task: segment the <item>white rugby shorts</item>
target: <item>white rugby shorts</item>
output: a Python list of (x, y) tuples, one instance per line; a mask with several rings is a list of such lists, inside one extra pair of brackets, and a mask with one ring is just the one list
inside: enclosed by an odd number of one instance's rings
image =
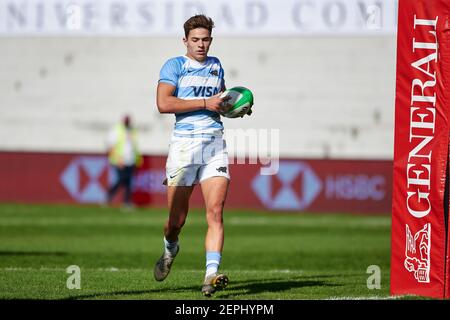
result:
[(165, 183), (169, 186), (191, 186), (200, 183), (204, 180), (213, 177), (224, 177), (230, 180), (229, 169), (228, 154), (226, 148), (226, 143), (222, 135), (207, 135), (198, 137), (188, 136), (182, 136), (174, 134), (171, 139), (168, 157), (166, 163), (166, 179)]

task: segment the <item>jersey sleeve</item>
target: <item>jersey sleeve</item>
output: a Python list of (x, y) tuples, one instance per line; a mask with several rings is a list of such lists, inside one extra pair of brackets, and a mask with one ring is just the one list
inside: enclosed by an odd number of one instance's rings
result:
[(178, 83), (179, 75), (180, 77), (181, 66), (177, 59), (169, 59), (163, 66), (161, 69), (160, 73), (159, 82), (166, 83), (172, 85), (176, 87)]
[(218, 59), (217, 60), (219, 61), (220, 69), (220, 74), (219, 74), (221, 81), (221, 85), (220, 90), (222, 91), (226, 89), (225, 80), (225, 72), (221, 63)]

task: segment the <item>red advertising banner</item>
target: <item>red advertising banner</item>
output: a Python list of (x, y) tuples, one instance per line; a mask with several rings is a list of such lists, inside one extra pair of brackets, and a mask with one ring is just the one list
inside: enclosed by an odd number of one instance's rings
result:
[[(386, 214), (390, 212), (392, 195), (392, 161), (338, 160), (317, 160), (281, 159), (276, 164), (275, 174), (265, 175), (261, 164), (251, 164), (245, 160), (230, 164), (231, 183), (225, 208), (251, 208), (275, 211), (288, 210), (294, 212), (309, 212), (377, 214)], [(105, 155), (95, 154), (20, 153), (10, 152), (0, 152), (0, 201), (15, 202), (80, 203), (103, 203), (106, 199), (106, 188), (116, 180), (115, 172), (109, 165)], [(166, 188), (162, 183), (165, 177), (165, 156), (144, 156), (144, 165), (135, 172), (133, 183), (133, 200), (136, 205), (145, 206), (166, 206)], [(203, 199), (199, 188), (196, 188), (191, 199), (191, 207), (203, 207)], [(117, 194), (114, 203), (120, 203), (122, 196)]]
[(448, 21), (450, 2), (439, 0), (400, 0), (399, 7), (397, 45), (397, 67), (395, 117), (395, 142), (394, 156), (391, 261), (391, 293), (395, 295), (406, 294), (413, 294), (440, 298), (444, 297), (446, 254), (446, 226), (444, 204), (444, 197), (447, 175), (449, 127), (448, 122), (449, 105), (447, 99), (449, 72), (448, 64), (450, 63), (448, 34), (449, 28)]
[(446, 216), (445, 218), (447, 222), (446, 226), (447, 228), (447, 250), (446, 271), (446, 275), (445, 296), (446, 298), (450, 297), (450, 230), (449, 226), (450, 220), (450, 175), (449, 177), (450, 171), (450, 130), (449, 132), (449, 155), (447, 169), (446, 191), (445, 196), (446, 203), (445, 204), (446, 212)]

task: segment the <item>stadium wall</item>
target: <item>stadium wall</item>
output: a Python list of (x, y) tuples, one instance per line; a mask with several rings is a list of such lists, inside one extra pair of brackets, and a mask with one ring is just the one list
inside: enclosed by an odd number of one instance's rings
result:
[[(393, 153), (393, 113), (395, 78), (395, 35), (377, 36), (341, 37), (215, 37), (210, 54), (221, 58), (225, 70), (228, 87), (242, 85), (254, 91), (255, 101), (253, 116), (240, 119), (224, 119), (226, 130), (247, 129), (279, 129), (279, 149), (281, 157), (296, 158), (369, 159), (391, 160)], [(174, 122), (174, 115), (162, 115), (157, 112), (155, 101), (156, 86), (160, 68), (167, 58), (185, 53), (181, 38), (117, 37), (35, 37), (0, 37), (0, 93), (0, 150), (16, 151), (103, 152), (108, 129), (127, 112), (133, 116), (137, 125), (141, 149), (148, 155), (163, 155), (167, 153), (170, 135)], [(245, 147), (238, 147), (236, 154), (246, 156)]]
[[(68, 154), (77, 157), (83, 155), (101, 155), (105, 152), (108, 131), (126, 113), (130, 113), (137, 127), (140, 149), (150, 159), (163, 159), (167, 153), (175, 117), (158, 113), (155, 102), (156, 87), (160, 67), (170, 57), (184, 54), (181, 25), (186, 17), (200, 10), (212, 15), (217, 24), (210, 54), (220, 58), (225, 69), (227, 86), (246, 86), (254, 92), (255, 100), (253, 116), (240, 119), (223, 119), (227, 137), (239, 135), (249, 136), (275, 132), (275, 139), (270, 139), (271, 148), (282, 160), (279, 175), (257, 178), (261, 196), (256, 196), (250, 184), (255, 178), (258, 165), (242, 166), (233, 177), (235, 185), (242, 185), (251, 201), (240, 199), (247, 206), (294, 210), (389, 212), (391, 176), (386, 167), (393, 157), (393, 113), (395, 78), (395, 29), (396, 1), (349, 0), (302, 2), (287, 0), (259, 2), (235, 0), (225, 2), (197, 1), (104, 1), (100, 2), (55, 0), (43, 2), (0, 0), (0, 138), (1, 161), (16, 153), (16, 159), (5, 166), (13, 171), (3, 170), (0, 178), (18, 190), (41, 185), (31, 200), (44, 190), (62, 187), (59, 178), (54, 179), (54, 185), (44, 186), (46, 179), (29, 160), (31, 155), (52, 161)], [(232, 159), (255, 157), (255, 142), (238, 143), (227, 138), (228, 153)], [(3, 202), (20, 199), (3, 186), (0, 196)], [(154, 179), (153, 173), (139, 176), (137, 180), (145, 184)], [(68, 202), (74, 201), (65, 190), (58, 189)], [(367, 202), (369, 191), (379, 200)], [(303, 178), (286, 178), (295, 171)], [(371, 178), (378, 169), (382, 178)], [(314, 175), (303, 174), (311, 167)], [(51, 174), (57, 177), (61, 174), (61, 169)], [(258, 153), (264, 141), (258, 140)], [(243, 175), (249, 180), (237, 183)], [(22, 172), (15, 166), (23, 162)], [(50, 172), (42, 164), (41, 172)]]

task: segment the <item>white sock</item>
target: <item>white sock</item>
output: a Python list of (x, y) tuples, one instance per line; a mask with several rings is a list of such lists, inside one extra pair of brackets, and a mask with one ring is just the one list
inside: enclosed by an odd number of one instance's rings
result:
[(174, 241), (167, 240), (164, 236), (164, 240), (165, 252), (166, 254), (170, 254), (172, 256), (176, 255), (177, 253), (178, 240)]
[(219, 252), (212, 252), (212, 251), (206, 253), (206, 273), (205, 277), (207, 277), (213, 274), (217, 273), (220, 264), (221, 258), (221, 253)]

